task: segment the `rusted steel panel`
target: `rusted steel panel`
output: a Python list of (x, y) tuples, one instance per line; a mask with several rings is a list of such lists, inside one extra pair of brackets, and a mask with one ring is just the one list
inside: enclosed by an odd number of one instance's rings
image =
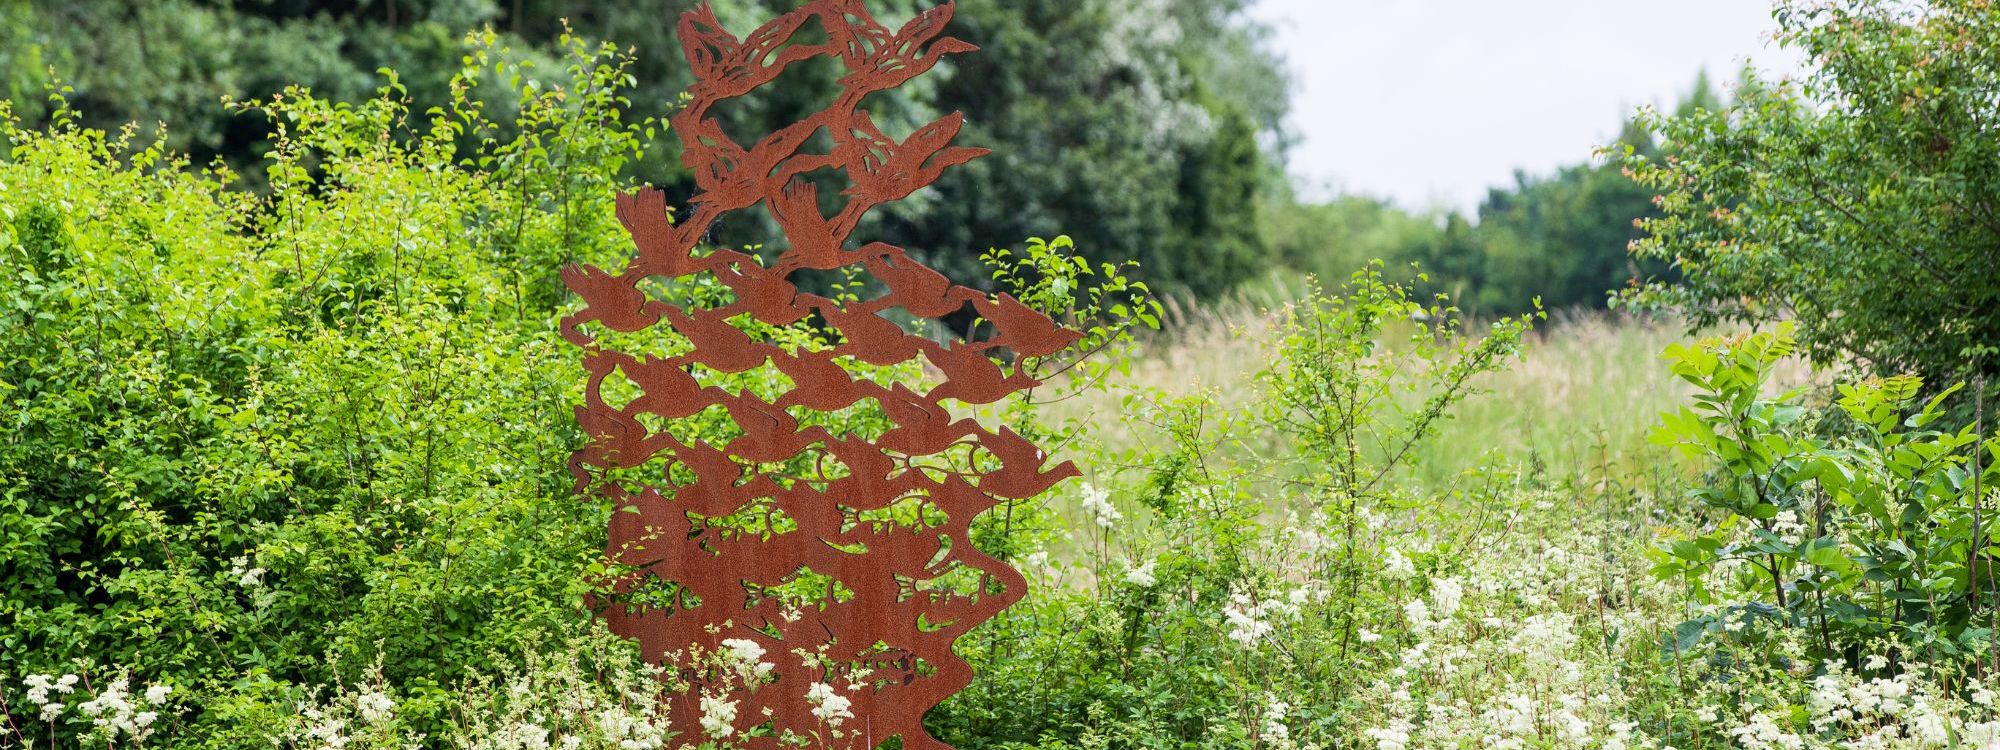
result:
[[(953, 113), (899, 141), (879, 130), (863, 106), (868, 95), (898, 86), (974, 46), (943, 35), (953, 6), (937, 6), (893, 31), (875, 21), (859, 0), (815, 0), (739, 39), (723, 29), (706, 6), (682, 15), (679, 36), (696, 79), (688, 106), (671, 119), (699, 188), (681, 222), (670, 221), (664, 197), (653, 189), (619, 197), (618, 214), (637, 250), (622, 272), (577, 265), (562, 275), (586, 307), (562, 321), (564, 338), (583, 349), (589, 389), (576, 415), (589, 441), (570, 461), (579, 488), (631, 511), (614, 514), (607, 555), (627, 572), (598, 605), (613, 631), (639, 640), (648, 660), (674, 667), (694, 689), (671, 700), (678, 745), (721, 732), (748, 748), (779, 748), (787, 731), (827, 748), (872, 748), (898, 735), (907, 749), (945, 748), (920, 726), (925, 712), (970, 682), (970, 667), (953, 653), (954, 641), (1025, 594), (1024, 577), (969, 542), (971, 521), (1004, 500), (1032, 497), (1078, 471), (1069, 463), (1049, 467), (1040, 449), (1015, 432), (954, 414), (948, 403), (987, 404), (1037, 384), (1019, 361), (1067, 349), (1079, 336), (1005, 294), (991, 296), (957, 285), (892, 246), (851, 237), (865, 213), (931, 184), (942, 171), (987, 153), (951, 144), (964, 120)], [(731, 139), (711, 113), (718, 104), (771, 83), (787, 67), (817, 58), (834, 59), (848, 71), (831, 106), (746, 146)], [(768, 265), (753, 254), (701, 245), (718, 218), (761, 204), (781, 228), (785, 249)], [(877, 298), (846, 302), (801, 291), (792, 279), (798, 271), (860, 267), (887, 291)], [(940, 318), (971, 306), (986, 323), (984, 338), (941, 343), (907, 332), (882, 314), (896, 308), (916, 318)], [(709, 277), (732, 293), (711, 307), (681, 307), (647, 293), (662, 281)], [(933, 385), (874, 382), (853, 376), (843, 361), (889, 365), (923, 359), (942, 377)], [(836, 334), (827, 347), (789, 346), (753, 337), (735, 320), (784, 326), (808, 321)], [(699, 656), (733, 639), (755, 643), (772, 671), (729, 674)], [(773, 368), (793, 385), (771, 400), (719, 387), (712, 375)], [(719, 446), (677, 439), (669, 427), (719, 407), (737, 435)], [(823, 416), (858, 406), (878, 408), (889, 425), (875, 434), (833, 434)], [(608, 332), (639, 334), (665, 327), (678, 346), (648, 354), (604, 344)], [(829, 213), (808, 173), (836, 170), (849, 186)], [(804, 577), (827, 591), (817, 602), (789, 603), (769, 591)], [(854, 715), (833, 728), (825, 717), (829, 687)], [(758, 516), (749, 533), (710, 520)], [(702, 707), (734, 702), (734, 721)], [(975, 585), (940, 586), (947, 577)]]

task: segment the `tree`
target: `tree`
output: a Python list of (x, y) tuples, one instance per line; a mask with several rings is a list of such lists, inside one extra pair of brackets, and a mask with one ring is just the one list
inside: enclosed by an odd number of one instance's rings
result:
[[(959, 279), (975, 279), (981, 251), (1028, 237), (1068, 234), (1100, 257), (1142, 260), (1152, 281), (1201, 295), (1221, 293), (1255, 272), (1268, 253), (1255, 229), (1257, 199), (1282, 156), (1288, 86), (1259, 26), (1245, 19), (1246, 0), (1029, 0), (959, 3), (952, 33), (983, 47), (980, 53), (940, 66), (938, 75), (871, 99), (866, 105), (885, 132), (899, 137), (953, 109), (969, 115), (962, 141), (998, 154), (875, 216), (856, 235), (902, 244)], [(560, 53), (549, 44), (568, 28), (582, 38), (611, 41), (634, 52), (629, 95), (634, 115), (667, 115), (690, 80), (674, 38), (676, 17), (697, 2), (601, 3), (578, 0), (310, 0), (114, 2), (110, 0), (31, 0), (24, 9), (0, 8), (0, 78), (20, 114), (36, 119), (48, 65), (75, 87), (72, 103), (88, 125), (114, 131), (127, 122), (167, 124), (170, 145), (201, 163), (220, 157), (256, 181), (272, 132), (267, 122), (228, 114), (217, 101), (263, 97), (296, 83), (327, 99), (358, 101), (371, 97), (385, 66), (398, 70), (417, 112), (448, 101), (468, 30), (491, 25), (507, 40), (508, 56), (532, 79), (555, 81), (562, 73)], [(730, 133), (765, 133), (823, 105), (835, 90), (833, 66), (797, 65), (778, 85), (731, 102), (719, 114)], [(626, 176), (661, 186), (678, 199), (693, 191), (671, 138), (659, 138), (627, 168)], [(712, 0), (719, 21), (738, 33), (795, 5), (791, 0)], [(717, 226), (713, 241), (740, 248), (779, 237), (769, 220), (751, 213)], [(897, 25), (938, 0), (865, 0), (877, 17)], [(841, 186), (829, 183), (820, 193), (831, 202)]]
[(1663, 136), (1669, 159), (1636, 152), (1623, 159), (1639, 183), (1658, 192), (1662, 215), (1648, 221), (1637, 256), (1671, 262), (1686, 276), (1679, 285), (1654, 284), (1632, 295), (1635, 301), (1670, 304), (1686, 310), (1694, 324), (1796, 318), (1801, 345), (1819, 362), (1854, 361), (1877, 373), (1916, 372), (1937, 388), (1976, 371), (1994, 372), (1991, 345), (2000, 339), (2000, 127), (2000, 15), (1984, 0), (1786, 2), (1774, 9), (1780, 44), (1804, 53), (1810, 66), (1796, 81), (1753, 77), (1727, 109), (1647, 115), (1644, 122)]

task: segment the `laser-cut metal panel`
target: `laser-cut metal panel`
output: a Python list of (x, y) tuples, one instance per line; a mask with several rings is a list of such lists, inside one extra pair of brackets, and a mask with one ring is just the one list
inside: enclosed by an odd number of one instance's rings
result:
[[(590, 441), (570, 462), (579, 485), (631, 511), (614, 514), (607, 554), (628, 570), (602, 614), (615, 632), (638, 639), (648, 660), (675, 666), (695, 689), (673, 699), (672, 721), (684, 744), (703, 740), (701, 697), (737, 702), (730, 738), (752, 747), (778, 747), (785, 731), (812, 737), (814, 746), (870, 749), (895, 736), (911, 749), (946, 748), (920, 726), (924, 713), (971, 681), (970, 667), (951, 651), (956, 639), (1024, 595), (1020, 573), (975, 548), (968, 538), (972, 519), (1006, 499), (1028, 498), (1077, 473), (1072, 465), (1047, 466), (1042, 451), (1018, 434), (954, 415), (946, 403), (988, 404), (1037, 384), (1017, 362), (1068, 348), (1078, 336), (1005, 294), (992, 297), (954, 284), (890, 244), (855, 244), (851, 235), (866, 212), (929, 185), (945, 170), (987, 153), (951, 144), (963, 120), (953, 113), (899, 140), (882, 132), (864, 109), (864, 99), (930, 71), (943, 56), (975, 49), (943, 34), (953, 7), (941, 4), (893, 30), (874, 21), (860, 0), (814, 0), (739, 39), (723, 29), (706, 6), (682, 15), (679, 36), (696, 78), (688, 105), (671, 120), (699, 188), (683, 221), (673, 223), (657, 190), (619, 197), (618, 214), (637, 246), (636, 256), (622, 272), (572, 266), (562, 276), (586, 307), (563, 321), (563, 336), (583, 350), (589, 390), (576, 414)], [(745, 146), (732, 139), (712, 115), (715, 106), (772, 82), (789, 66), (822, 58), (844, 65), (840, 94), (827, 108)], [(761, 204), (782, 230), (785, 250), (768, 266), (749, 253), (698, 247), (718, 218)], [(773, 676), (750, 691), (695, 656), (727, 639), (749, 639), (764, 648)], [(918, 318), (938, 318), (971, 305), (988, 324), (989, 337), (943, 344), (909, 333), (881, 315), (895, 308)], [(794, 273), (857, 266), (888, 290), (879, 298), (845, 302), (799, 291)], [(780, 326), (810, 321), (838, 334), (830, 347), (784, 346), (745, 333), (747, 319)], [(923, 359), (942, 377), (935, 385), (882, 384), (853, 375), (851, 362), (890, 365)], [(712, 306), (677, 306), (647, 294), (657, 284), (703, 278), (727, 289)], [(770, 398), (720, 387), (717, 374), (772, 368), (793, 385)], [(839, 737), (813, 712), (808, 690), (826, 682), (853, 705)], [(835, 434), (824, 416), (877, 408), (888, 426), (877, 431)], [(734, 436), (719, 446), (677, 436), (673, 424), (702, 419), (725, 423)], [(648, 332), (675, 343), (650, 353), (623, 350), (605, 340)], [(804, 605), (771, 594), (774, 587), (824, 586), (827, 595)], [(848, 188), (823, 197), (808, 173), (843, 174)], [(794, 649), (826, 656), (810, 666)], [(1014, 366), (995, 361), (1003, 350), (1016, 356)], [(939, 582), (976, 580), (968, 591)]]

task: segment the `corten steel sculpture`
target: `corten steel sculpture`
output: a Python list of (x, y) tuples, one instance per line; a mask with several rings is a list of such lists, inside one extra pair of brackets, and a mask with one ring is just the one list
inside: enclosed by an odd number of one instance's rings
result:
[[(1069, 463), (1048, 467), (1041, 451), (1020, 435), (953, 416), (946, 403), (987, 404), (1038, 384), (1018, 363), (1066, 350), (1079, 336), (1004, 293), (993, 298), (956, 285), (884, 242), (849, 245), (865, 212), (931, 184), (943, 170), (987, 153), (951, 145), (963, 116), (951, 114), (898, 141), (880, 131), (862, 105), (867, 96), (901, 85), (972, 45), (942, 35), (953, 6), (935, 7), (893, 31), (872, 19), (860, 0), (814, 0), (738, 40), (704, 6), (681, 16), (678, 33), (696, 79), (686, 107), (671, 120), (699, 190), (684, 221), (670, 222), (663, 195), (651, 189), (620, 197), (617, 214), (635, 242), (637, 255), (621, 273), (573, 266), (563, 276), (587, 306), (563, 322), (564, 337), (583, 349), (589, 389), (577, 416), (590, 441), (571, 461), (579, 486), (635, 511), (613, 514), (608, 555), (626, 571), (603, 613), (614, 632), (639, 639), (647, 659), (676, 667), (694, 690), (671, 699), (673, 724), (686, 740), (701, 740), (699, 696), (737, 701), (731, 739), (753, 747), (778, 747), (777, 733), (821, 728), (806, 694), (814, 683), (832, 684), (853, 706), (838, 748), (871, 748), (899, 735), (907, 749), (946, 748), (920, 726), (924, 713), (971, 681), (971, 668), (952, 652), (955, 639), (1022, 597), (1026, 583), (1018, 572), (975, 548), (967, 538), (973, 518), (1004, 500), (1032, 497), (1077, 472)], [(715, 106), (773, 81), (788, 65), (829, 57), (847, 68), (832, 106), (743, 147), (710, 115)], [(717, 219), (763, 203), (788, 245), (769, 266), (750, 253), (699, 247)], [(776, 679), (751, 691), (733, 688), (695, 654), (733, 637), (763, 645)], [(945, 345), (907, 332), (880, 314), (898, 308), (917, 318), (940, 318), (972, 306), (993, 335)], [(799, 291), (796, 272), (860, 266), (888, 292), (876, 299), (846, 302)], [(731, 299), (707, 309), (681, 308), (647, 294), (657, 283), (705, 275), (729, 290)], [(890, 365), (922, 357), (943, 379), (927, 390), (857, 378), (843, 361)], [(691, 417), (718, 406), (741, 434), (720, 445), (677, 439), (662, 423)], [(777, 326), (810, 325), (827, 332), (830, 346), (783, 346), (754, 338), (730, 321), (741, 316)], [(837, 434), (801, 420), (869, 403), (890, 422), (878, 435)], [(771, 401), (716, 385), (717, 375), (770, 367), (794, 384)], [(659, 356), (628, 353), (602, 343), (610, 331), (628, 334), (669, 327), (682, 353)], [(803, 607), (770, 593), (805, 576), (823, 576), (828, 595)], [(844, 205), (828, 212), (809, 173), (844, 172)], [(769, 521), (760, 534), (714, 522), (746, 513)], [(883, 510), (919, 506), (916, 523), (884, 521)], [(969, 591), (936, 583), (969, 575), (979, 583)], [(825, 653), (825, 663), (809, 667), (793, 650)], [(634, 469), (646, 480), (636, 485), (606, 479)], [(649, 601), (627, 595), (648, 588), (668, 593)], [(768, 721), (771, 735), (743, 738)], [(620, 404), (620, 387), (640, 394)]]

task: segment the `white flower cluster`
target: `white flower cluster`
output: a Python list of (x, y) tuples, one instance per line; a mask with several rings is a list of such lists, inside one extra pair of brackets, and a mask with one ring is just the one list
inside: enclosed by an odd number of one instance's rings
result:
[(1274, 627), (1269, 620), (1271, 612), (1268, 603), (1257, 602), (1250, 592), (1239, 590), (1233, 593), (1222, 611), (1229, 629), (1227, 634), (1230, 639), (1247, 648), (1254, 648), (1273, 632)]
[[(1457, 574), (1433, 578), (1425, 595), (1396, 597), (1416, 575), (1416, 566), (1403, 550), (1385, 549), (1382, 574), (1396, 608), (1393, 616), (1357, 629), (1363, 649), (1388, 641), (1377, 628), (1403, 633), (1395, 651), (1376, 652), (1385, 662), (1382, 679), (1365, 688), (1357, 745), (1375, 750), (1404, 750), (1476, 747), (1503, 750), (1632, 750), (1649, 745), (1629, 712), (1615, 667), (1593, 645), (1583, 646), (1577, 612), (1599, 610), (1584, 592), (1595, 591), (1605, 577), (1597, 557), (1573, 554), (1554, 546), (1530, 547), (1534, 539), (1522, 538), (1520, 547), (1479, 555)], [(1647, 612), (1618, 612), (1604, 627), (1638, 630), (1646, 626)]]
[(1104, 529), (1114, 529), (1123, 519), (1123, 515), (1111, 501), (1109, 491), (1086, 482), (1081, 489), (1081, 507), (1090, 517), (1095, 524)]
[(1794, 545), (1800, 544), (1807, 530), (1805, 525), (1801, 520), (1797, 512), (1787, 509), (1779, 512), (1772, 521), (1772, 531), (1788, 544)]
[(110, 682), (91, 700), (78, 705), (78, 711), (91, 718), (93, 725), (102, 731), (105, 739), (114, 740), (122, 735), (134, 741), (142, 741), (151, 735), (153, 726), (159, 715), (157, 711), (148, 708), (162, 702), (171, 694), (171, 688), (163, 685), (150, 686), (140, 697), (129, 695), (130, 679), (121, 677)]
[(1384, 563), (1384, 575), (1391, 580), (1409, 580), (1415, 576), (1416, 572), (1413, 562), (1399, 550), (1391, 548), (1386, 553)]
[(231, 559), (230, 576), (237, 580), (238, 584), (245, 588), (260, 588), (263, 584), (263, 577), (267, 572), (264, 568), (251, 566), (247, 557), (239, 556)]
[(622, 750), (659, 750), (667, 739), (663, 722), (642, 714), (638, 714), (623, 706), (607, 706), (596, 715), (596, 726), (602, 737)]
[(296, 739), (304, 740), (303, 747), (313, 750), (343, 750), (349, 743), (346, 719), (318, 706), (303, 706), (300, 711), (300, 716), (306, 721), (304, 727)]
[(51, 693), (66, 695), (73, 693), (80, 678), (73, 674), (65, 674), (59, 678), (49, 675), (39, 674), (30, 676), (24, 680), (24, 685), (28, 688), (27, 697), (29, 701), (37, 706), (39, 719), (44, 722), (52, 722), (61, 716), (67, 705), (52, 698)]
[(512, 677), (503, 690), (475, 689), (468, 696), (477, 708), (466, 713), (467, 724), (456, 728), (447, 745), (474, 750), (628, 750), (663, 750), (671, 736), (659, 696), (661, 674), (656, 669), (630, 664), (586, 675), (572, 660), (552, 664), (531, 660), (525, 673)]
[(1149, 559), (1142, 564), (1128, 567), (1123, 578), (1130, 585), (1141, 588), (1150, 587), (1157, 584), (1157, 578), (1155, 572), (1156, 560)]
[[(714, 656), (727, 672), (733, 675), (744, 688), (753, 690), (768, 680), (776, 666), (763, 660), (768, 651), (758, 642), (745, 638), (723, 639)], [(706, 691), (699, 699), (701, 714), (699, 721), (703, 731), (709, 737), (719, 741), (736, 734), (740, 700), (726, 699), (729, 686), (715, 686)]]
[(810, 686), (806, 698), (815, 717), (833, 727), (838, 727), (843, 721), (854, 718), (851, 709), (851, 699), (839, 694), (833, 686), (819, 681)]
[(712, 738), (725, 739), (735, 732), (735, 723), (738, 713), (738, 700), (723, 700), (720, 694), (703, 695), (699, 703), (703, 714), (699, 721), (705, 733)]
[(1228, 630), (1227, 637), (1247, 648), (1255, 648), (1274, 632), (1277, 622), (1296, 617), (1308, 605), (1324, 599), (1327, 591), (1323, 587), (1308, 584), (1292, 587), (1282, 595), (1260, 599), (1253, 591), (1239, 588), (1233, 592), (1221, 611)]
[(753, 640), (741, 638), (733, 638), (721, 641), (724, 653), (738, 678), (747, 685), (760, 684), (768, 679), (775, 667), (772, 663), (762, 661), (767, 651), (762, 645)]
[[(1932, 683), (1924, 679), (1922, 670), (1914, 668), (1893, 677), (1864, 678), (1849, 671), (1837, 662), (1827, 662), (1821, 675), (1813, 680), (1813, 691), (1809, 703), (1811, 729), (1818, 735), (1846, 737), (1844, 746), (1865, 749), (1911, 747), (1945, 747), (1969, 737), (1985, 738), (1982, 744), (1973, 742), (1970, 747), (2000, 749), (2000, 720), (1993, 720), (1993, 692), (1976, 683), (1966, 694), (1974, 705), (1968, 706), (1943, 696)], [(1866, 668), (1877, 672), (1888, 664), (1887, 658), (1869, 658)], [(1955, 717), (1984, 715), (1986, 721), (1961, 720)], [(1779, 743), (1770, 747), (1790, 747)], [(1731, 733), (1741, 733), (1743, 726)]]
[[(150, 686), (137, 695), (132, 695), (129, 677), (119, 677), (103, 685), (92, 698), (74, 706), (76, 711), (90, 720), (95, 738), (114, 743), (122, 737), (136, 743), (149, 738), (172, 691), (171, 686), (160, 684)], [(70, 707), (57, 698), (74, 694), (83, 679), (75, 674), (54, 675), (36, 674), (23, 679), (28, 701), (37, 707), (37, 718), (44, 723), (58, 722)]]
[(364, 690), (356, 698), (356, 709), (363, 721), (371, 725), (382, 725), (394, 720), (396, 704), (386, 693), (378, 690)]
[(1266, 693), (1265, 705), (1260, 728), (1260, 739), (1268, 746), (1274, 748), (1289, 748), (1294, 746), (1289, 727), (1286, 722), (1291, 708), (1290, 704), (1273, 694)]

